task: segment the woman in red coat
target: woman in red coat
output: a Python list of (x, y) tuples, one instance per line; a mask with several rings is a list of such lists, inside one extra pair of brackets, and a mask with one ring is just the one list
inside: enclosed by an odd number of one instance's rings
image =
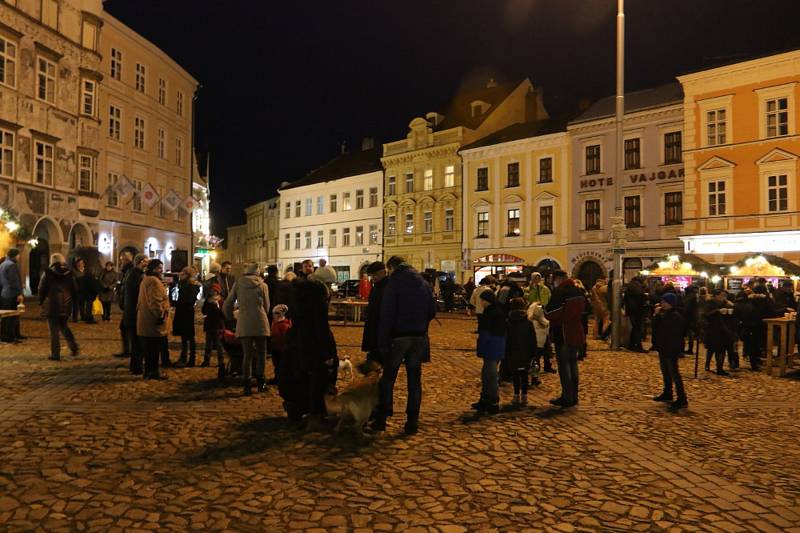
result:
[(366, 273), (363, 273), (361, 277), (359, 284), (359, 296), (362, 301), (368, 301), (369, 297), (372, 287), (372, 285)]

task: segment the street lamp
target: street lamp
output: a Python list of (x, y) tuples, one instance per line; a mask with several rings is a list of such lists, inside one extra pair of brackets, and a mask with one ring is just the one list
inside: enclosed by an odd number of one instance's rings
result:
[(612, 350), (619, 349), (621, 342), (621, 314), (622, 264), (626, 245), (625, 236), (626, 232), (624, 216), (622, 211), (621, 188), (624, 153), (623, 129), (624, 109), (624, 0), (618, 0), (617, 27), (616, 82), (616, 116), (615, 120), (616, 128), (615, 188), (614, 193), (615, 211), (611, 221), (612, 230), (611, 243), (613, 254), (613, 265), (614, 277), (612, 285)]

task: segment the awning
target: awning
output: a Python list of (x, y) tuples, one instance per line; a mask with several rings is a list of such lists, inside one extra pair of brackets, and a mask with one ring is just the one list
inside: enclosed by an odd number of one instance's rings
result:
[(727, 269), (729, 276), (744, 277), (785, 277), (800, 276), (800, 266), (799, 266), (784, 258), (773, 255), (765, 254), (752, 255), (736, 262)]
[(689, 254), (683, 254), (679, 255), (670, 255), (661, 260), (654, 263), (642, 271), (642, 275), (657, 276), (680, 276), (703, 277), (712, 277), (720, 274), (720, 268), (695, 255)]

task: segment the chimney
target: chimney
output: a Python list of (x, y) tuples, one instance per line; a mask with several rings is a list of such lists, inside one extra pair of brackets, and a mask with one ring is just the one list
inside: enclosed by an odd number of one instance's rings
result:
[(362, 139), (362, 146), (361, 144), (362, 151), (366, 151), (374, 149), (375, 145), (375, 139), (371, 137), (366, 137)]
[(492, 88), (497, 87), (497, 84), (494, 78), (489, 78), (489, 79), (486, 85), (486, 88)]

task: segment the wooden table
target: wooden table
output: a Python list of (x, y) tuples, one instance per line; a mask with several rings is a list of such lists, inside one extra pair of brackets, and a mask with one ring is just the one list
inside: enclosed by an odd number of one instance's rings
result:
[[(777, 365), (779, 370), (779, 376), (785, 376), (787, 367), (793, 368), (793, 354), (795, 341), (796, 327), (796, 320), (784, 317), (763, 319), (767, 326), (767, 341), (766, 345), (767, 353), (766, 372), (771, 375), (773, 366)], [(773, 354), (777, 346), (777, 357)]]
[(343, 309), (343, 318), (344, 316), (343, 326), (347, 326), (349, 310), (352, 310), (353, 322), (361, 322), (362, 309), (368, 305), (368, 302), (359, 300), (332, 300), (331, 305), (335, 308), (338, 306)]

